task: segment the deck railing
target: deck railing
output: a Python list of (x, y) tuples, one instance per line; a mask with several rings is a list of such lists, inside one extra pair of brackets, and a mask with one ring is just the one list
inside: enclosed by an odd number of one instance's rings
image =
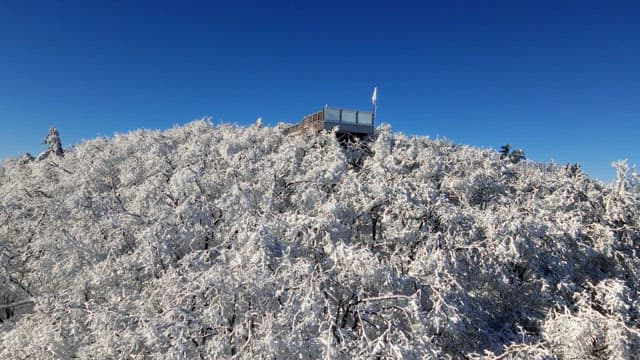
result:
[(288, 129), (288, 134), (296, 134), (308, 132), (309, 130), (316, 131), (321, 131), (324, 127), (324, 110), (316, 113), (305, 116), (300, 123), (293, 126)]

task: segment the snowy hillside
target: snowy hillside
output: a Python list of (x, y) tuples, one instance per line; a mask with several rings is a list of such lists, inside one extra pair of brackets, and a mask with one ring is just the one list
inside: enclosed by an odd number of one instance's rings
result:
[(144, 131), (81, 143), (63, 155), (27, 163), (7, 162), (0, 178), (0, 359), (92, 358), (249, 359), (453, 358), (590, 359), (634, 359), (640, 352), (640, 258), (640, 204), (631, 176), (622, 174), (617, 184), (605, 187), (574, 168), (502, 160), (497, 152), (393, 133), (383, 125), (369, 151), (359, 148), (343, 149), (329, 133), (310, 138), (285, 136), (279, 128), (216, 126), (200, 121), (164, 132)]

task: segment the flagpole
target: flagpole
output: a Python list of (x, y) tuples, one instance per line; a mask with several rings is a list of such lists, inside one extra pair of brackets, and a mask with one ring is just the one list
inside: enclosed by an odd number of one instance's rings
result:
[(372, 123), (375, 123), (376, 112), (377, 108), (377, 87), (374, 87), (372, 98)]

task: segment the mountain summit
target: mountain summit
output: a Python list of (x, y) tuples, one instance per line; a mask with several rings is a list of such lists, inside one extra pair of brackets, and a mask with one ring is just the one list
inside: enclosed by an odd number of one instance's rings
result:
[(31, 162), (7, 161), (0, 178), (0, 359), (49, 358), (296, 359), (407, 358), (633, 359), (640, 351), (640, 257), (640, 202), (635, 185), (621, 162), (618, 183), (608, 187), (584, 175), (579, 168), (501, 159), (500, 153), (421, 137), (407, 137), (381, 125), (371, 143), (340, 144), (330, 132), (311, 137), (286, 135), (282, 127), (213, 125), (204, 120), (165, 131), (142, 131), (87, 141), (65, 151), (64, 155)]

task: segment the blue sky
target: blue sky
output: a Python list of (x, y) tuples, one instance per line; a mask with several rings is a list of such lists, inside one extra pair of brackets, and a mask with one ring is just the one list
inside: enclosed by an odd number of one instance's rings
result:
[(610, 162), (626, 158), (640, 165), (638, 138), (640, 130), (640, 6), (637, 1), (365, 1), (207, 1), (0, 1), (0, 158), (45, 150), (40, 144), (51, 125), (58, 127), (65, 146), (98, 136), (109, 136), (139, 128), (164, 129), (206, 116), (218, 122), (249, 124), (261, 116), (267, 124), (294, 122), (326, 105), (369, 109), (372, 86), (379, 86), (378, 121), (391, 124), (394, 130), (410, 134), (446, 137), (457, 143), (496, 149), (507, 142), (523, 149), (531, 160), (581, 164), (586, 173), (607, 182), (615, 177)]

